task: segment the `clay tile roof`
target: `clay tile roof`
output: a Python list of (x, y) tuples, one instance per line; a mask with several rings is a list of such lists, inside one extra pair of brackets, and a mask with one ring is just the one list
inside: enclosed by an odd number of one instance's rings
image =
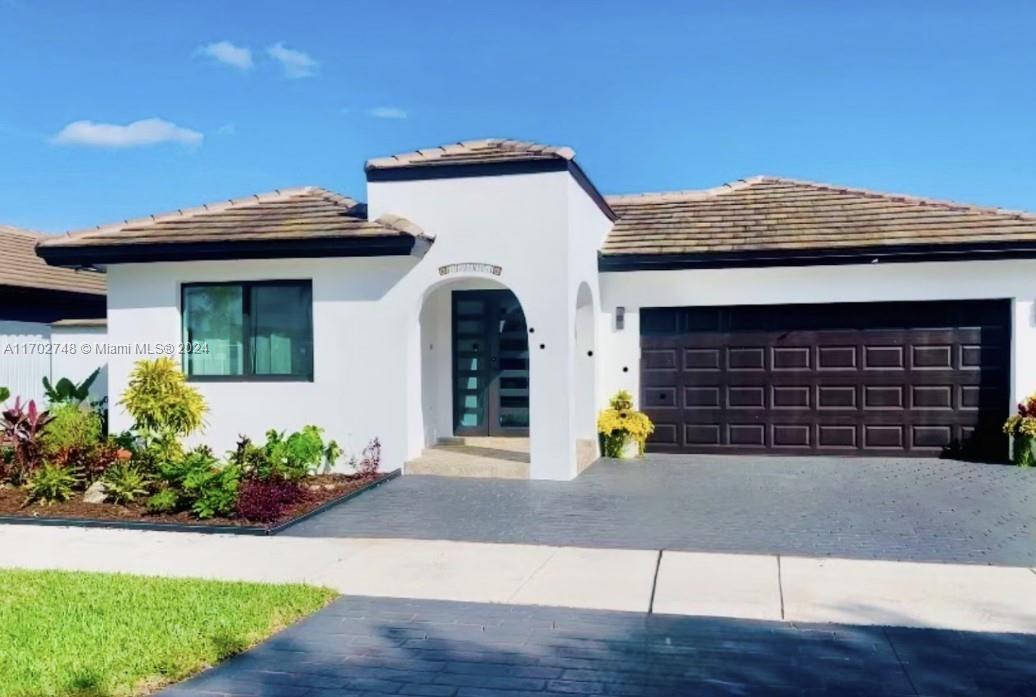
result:
[(708, 190), (642, 194), (606, 197), (609, 204), (618, 216), (602, 250), (607, 255), (700, 254), (768, 251), (831, 250), (867, 247), (1036, 242), (1036, 215), (1026, 213), (773, 177), (764, 176), (741, 180)]
[(366, 171), (402, 168), (425, 167), (450, 165), (493, 164), (539, 160), (573, 160), (576, 154), (571, 148), (544, 145), (526, 141), (502, 139), (470, 140), (368, 160), (365, 166)]
[(16, 228), (0, 224), (0, 285), (43, 289), (103, 295), (106, 291), (105, 277), (102, 273), (51, 267), (35, 254), (35, 246), (40, 241), (50, 239), (48, 235)]
[(52, 238), (40, 244), (41, 248), (66, 247), (97, 247), (142, 244), (265, 241), (398, 236), (425, 236), (419, 227), (395, 215), (372, 221), (368, 219), (366, 205), (355, 200), (318, 187), (280, 190), (122, 222)]

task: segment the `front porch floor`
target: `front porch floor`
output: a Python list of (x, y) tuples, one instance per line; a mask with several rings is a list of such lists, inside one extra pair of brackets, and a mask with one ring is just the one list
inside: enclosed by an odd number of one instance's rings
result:
[(425, 450), (422, 455), (406, 463), (404, 467), (405, 474), (510, 479), (528, 479), (530, 474), (529, 439), (509, 437), (455, 437), (441, 439), (439, 443)]

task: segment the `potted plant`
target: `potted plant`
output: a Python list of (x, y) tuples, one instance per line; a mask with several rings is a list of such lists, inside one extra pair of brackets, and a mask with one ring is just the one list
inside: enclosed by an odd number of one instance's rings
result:
[(599, 413), (597, 424), (601, 440), (602, 453), (606, 457), (629, 459), (637, 457), (643, 454), (646, 441), (654, 429), (654, 425), (645, 414), (633, 408), (632, 394), (625, 390), (620, 390), (610, 401), (610, 407)]
[(1027, 467), (1036, 465), (1036, 393), (1034, 393), (1018, 404), (1018, 411), (1005, 422), (1003, 431), (1012, 437), (1012, 461), (1019, 466)]

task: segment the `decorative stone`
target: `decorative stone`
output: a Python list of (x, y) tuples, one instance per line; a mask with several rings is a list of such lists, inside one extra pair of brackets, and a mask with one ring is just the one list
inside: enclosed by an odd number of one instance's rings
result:
[(96, 481), (90, 485), (84, 493), (83, 498), (83, 503), (94, 504), (104, 503), (106, 496), (106, 488), (103, 482), (99, 481)]

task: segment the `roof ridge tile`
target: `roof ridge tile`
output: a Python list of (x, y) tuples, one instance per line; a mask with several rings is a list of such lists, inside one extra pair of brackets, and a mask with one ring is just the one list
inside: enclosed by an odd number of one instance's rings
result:
[(367, 159), (364, 171), (409, 167), (468, 164), (487, 164), (504, 161), (509, 162), (521, 161), (524, 157), (535, 160), (552, 159), (574, 160), (575, 152), (571, 147), (548, 145), (525, 140), (498, 138), (483, 138), (466, 140), (418, 149), (414, 151)]

